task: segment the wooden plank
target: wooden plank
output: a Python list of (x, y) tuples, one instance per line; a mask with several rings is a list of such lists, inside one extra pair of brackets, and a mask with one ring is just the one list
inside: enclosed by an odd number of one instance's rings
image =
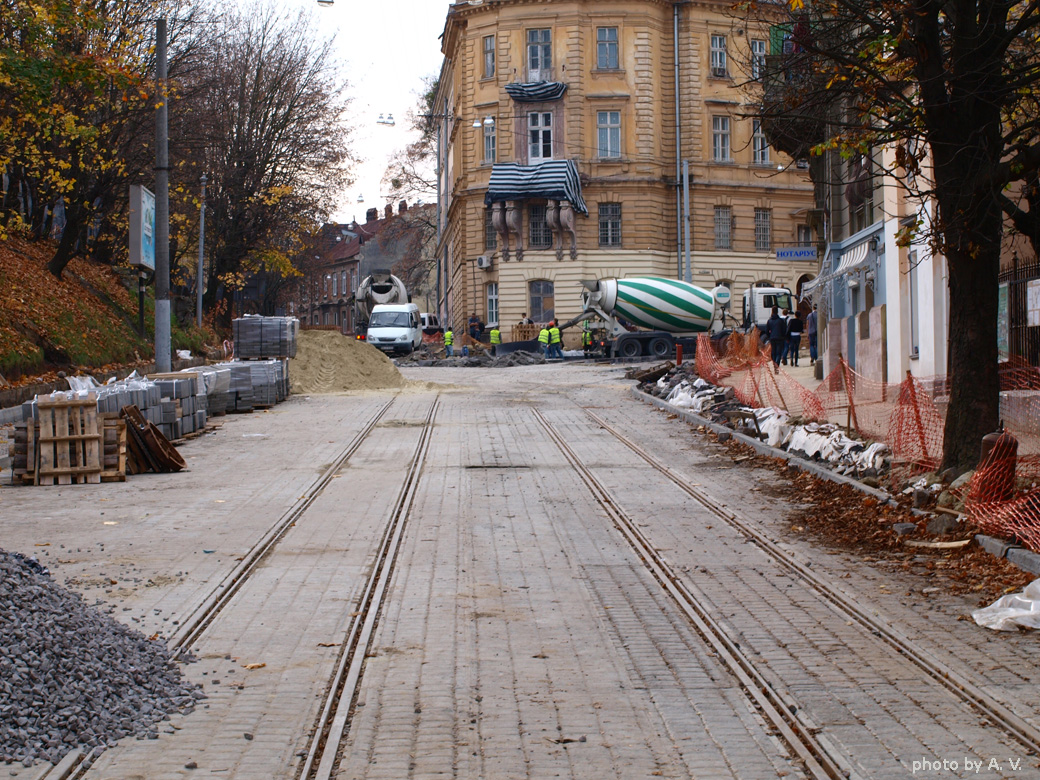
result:
[(38, 443), (39, 449), (39, 465), (35, 472), (34, 484), (41, 485), (51, 485), (55, 483), (53, 477), (47, 476), (57, 465), (55, 458), (56, 454), (53, 445), (46, 443), (55, 436), (55, 427), (56, 409), (48, 405), (42, 405), (38, 404), (38, 411), (40, 426)]
[(84, 458), (82, 462), (84, 466), (90, 469), (85, 480), (87, 484), (100, 484), (101, 462), (100, 464), (99, 442), (100, 436), (97, 415), (96, 400), (94, 405), (83, 408), (83, 434), (90, 437), (84, 439), (82, 443)]

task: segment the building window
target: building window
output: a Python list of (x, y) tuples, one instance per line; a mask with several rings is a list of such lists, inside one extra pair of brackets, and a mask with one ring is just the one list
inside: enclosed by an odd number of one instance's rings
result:
[(489, 250), (494, 251), (497, 247), (497, 233), (493, 221), (493, 212), (492, 208), (486, 208), (484, 220), (484, 242), (485, 250)]
[(620, 111), (599, 111), (597, 115), (598, 143), (597, 154), (600, 159), (621, 158), (620, 144)]
[(495, 36), (492, 35), (483, 37), (483, 78), (491, 78), (495, 76), (496, 68)]
[(554, 306), (554, 286), (552, 281), (530, 281), (529, 286), (529, 306), (530, 316), (535, 323), (545, 323), (553, 319), (555, 315)]
[(728, 250), (732, 248), (732, 214), (730, 206), (714, 206), (714, 240), (715, 249), (720, 250)]
[(759, 165), (769, 164), (770, 160), (769, 147), (762, 124), (761, 120), (753, 119), (753, 126), (752, 142), (753, 152), (753, 163)]
[(811, 228), (807, 225), (798, 225), (796, 229), (796, 234), (798, 246), (808, 246), (812, 245), (813, 241)]
[(496, 162), (497, 147), (496, 124), (483, 124), (483, 155), (484, 153), (483, 162), (489, 164)]
[(617, 27), (602, 27), (597, 29), (597, 68), (604, 70), (616, 70), (620, 68), (619, 60), (618, 31)]
[(332, 296), (333, 298), (337, 297), (338, 293), (338, 274), (333, 273), (331, 278), (332, 284)]
[(552, 159), (552, 113), (546, 112), (529, 113), (529, 131), (530, 145), (529, 162), (533, 164), (540, 161)]
[(712, 124), (713, 160), (719, 162), (726, 162), (731, 161), (730, 126), (730, 118), (727, 116), (712, 116)]
[(771, 210), (763, 208), (756, 208), (754, 212), (755, 222), (755, 239), (756, 251), (767, 252), (772, 249), (772, 239)]
[(599, 246), (618, 247), (622, 246), (621, 227), (621, 204), (615, 203), (603, 203), (598, 206), (599, 222)]
[(551, 46), (551, 29), (546, 29), (528, 30), (527, 39), (528, 65), (528, 80), (533, 82), (550, 80), (552, 63)]
[(341, 290), (343, 295), (346, 296), (349, 292), (347, 284), (347, 271), (343, 270), (341, 273)]
[(710, 75), (715, 78), (726, 78), (728, 75), (728, 68), (725, 36), (719, 35), (710, 35)]
[(752, 39), (750, 42), (751, 54), (750, 67), (751, 73), (751, 77), (756, 80), (762, 78), (765, 70), (766, 44), (765, 40)]
[(920, 345), (919, 325), (920, 315), (919, 310), (918, 256), (916, 250), (912, 250), (908, 253), (909, 277), (909, 292), (910, 336), (910, 357), (919, 357)]
[(499, 303), (498, 282), (492, 282), (487, 284), (486, 289), (486, 297), (487, 307), (486, 311), (487, 321), (489, 325), (499, 323)]
[(529, 208), (529, 245), (533, 248), (546, 248), (552, 246), (552, 233), (547, 222), (545, 205), (531, 205)]

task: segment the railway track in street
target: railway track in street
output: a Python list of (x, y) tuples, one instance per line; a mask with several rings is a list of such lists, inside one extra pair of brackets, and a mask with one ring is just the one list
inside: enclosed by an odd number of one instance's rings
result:
[[(392, 398), (375, 411), (334, 460), (287, 511), (253, 544), (238, 563), (180, 623), (178, 630), (168, 639), (168, 645), (174, 658), (181, 658), (187, 655), (197, 641), (289, 531), (304, 515), (350, 458), (362, 445), (393, 405), (397, 398)], [(61, 762), (40, 776), (39, 780), (75, 780), (86, 775), (90, 767), (86, 754), (81, 751), (73, 751)]]
[(327, 687), (319, 717), (311, 737), (306, 757), (297, 776), (303, 780), (328, 780), (333, 777), (338, 763), (339, 746), (347, 735), (360, 688), (365, 663), (386, 597), (407, 522), (418, 488), (428, 452), (439, 402), (438, 398), (431, 406), (423, 425), (423, 429), (396, 499), (392, 507), (359, 601), (352, 615), (345, 640), (340, 649), (335, 670)]
[(534, 410), (534, 414), (545, 431), (577, 473), (627, 542), (653, 576), (662, 586), (690, 623), (713, 650), (724, 667), (736, 677), (750, 703), (775, 730), (778, 736), (801, 762), (807, 777), (817, 780), (844, 780), (848, 775), (845, 768), (838, 764), (816, 737), (811, 727), (803, 723), (792, 710), (789, 697), (769, 682), (722, 628), (684, 581), (663, 558), (640, 530), (635, 520), (626, 513), (588, 466), (584, 464), (565, 439), (539, 410)]
[[(970, 680), (962, 673), (938, 659), (889, 622), (868, 609), (859, 606), (855, 597), (817, 573), (775, 542), (759, 527), (726, 510), (668, 466), (594, 412), (584, 408), (587, 417), (712, 514), (738, 531), (791, 574), (806, 583), (814, 593), (851, 623), (857, 624), (915, 666), (933, 683), (943, 688), (1036, 756), (1040, 756), (1040, 730)], [(618, 527), (684, 611), (698, 614), (697, 627), (716, 649), (723, 648), (727, 655), (720, 654), (744, 683), (746, 673), (749, 684), (760, 679), (744, 667), (747, 660), (717, 626), (712, 626), (679, 578), (660, 557), (632, 520), (619, 508), (603, 485), (580, 460), (564, 439), (537, 410), (539, 421), (578, 472)], [(778, 712), (791, 731), (782, 730), (786, 739), (797, 738), (806, 751), (818, 758), (821, 749), (817, 741), (788, 717), (788, 698), (766, 688), (760, 692), (770, 701), (772, 709), (763, 708), (764, 713)], [(836, 767), (824, 756), (819, 767), (832, 774)], [(749, 693), (758, 701), (758, 693), (749, 689)], [(801, 755), (798, 743), (791, 746)], [(820, 777), (834, 776), (826, 773)]]

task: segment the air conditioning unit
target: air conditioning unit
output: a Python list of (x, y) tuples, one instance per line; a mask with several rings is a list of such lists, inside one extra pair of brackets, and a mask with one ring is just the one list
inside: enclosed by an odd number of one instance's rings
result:
[(482, 255), (477, 257), (477, 267), (486, 270), (492, 268), (492, 258), (486, 255)]

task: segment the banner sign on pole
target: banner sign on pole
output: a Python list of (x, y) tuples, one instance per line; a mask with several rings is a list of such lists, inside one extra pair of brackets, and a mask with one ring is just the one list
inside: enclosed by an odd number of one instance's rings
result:
[(155, 271), (155, 195), (142, 185), (130, 185), (130, 248), (129, 259), (131, 265)]

